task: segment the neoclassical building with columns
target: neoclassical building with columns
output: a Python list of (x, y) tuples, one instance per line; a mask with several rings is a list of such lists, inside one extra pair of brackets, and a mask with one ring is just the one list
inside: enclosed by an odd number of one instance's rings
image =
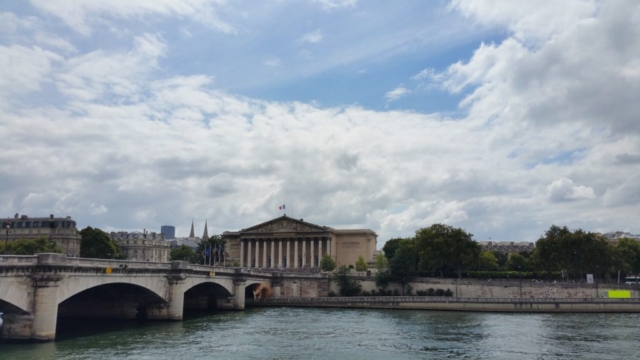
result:
[(340, 230), (325, 226), (320, 226), (306, 222), (302, 219), (294, 219), (284, 215), (272, 220), (235, 232), (225, 231), (222, 235), (222, 239), (227, 241), (227, 251), (230, 259), (239, 260), (241, 267), (256, 268), (318, 268), (323, 255), (328, 254), (335, 260), (338, 265), (354, 265), (360, 255), (367, 261), (372, 261), (377, 244), (377, 234), (369, 229), (356, 229)]

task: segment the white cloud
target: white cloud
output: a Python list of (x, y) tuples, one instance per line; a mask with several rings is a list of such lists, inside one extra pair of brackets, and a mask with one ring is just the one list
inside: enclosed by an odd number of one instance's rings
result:
[(265, 65), (269, 67), (277, 67), (281, 66), (282, 62), (280, 58), (272, 58), (267, 60), (266, 60), (262, 63)]
[(42, 83), (48, 80), (48, 76), (56, 62), (62, 61), (62, 57), (52, 52), (36, 47), (29, 48), (19, 45), (13, 45), (9, 47), (0, 46), (0, 95), (5, 94), (19, 94), (39, 90)]
[(564, 177), (556, 180), (547, 186), (548, 195), (550, 200), (555, 202), (560, 201), (566, 201), (586, 199), (593, 199), (595, 196), (594, 191), (591, 187), (583, 186), (576, 186), (571, 179), (565, 178)]
[(184, 0), (180, 1), (164, 0), (112, 0), (108, 2), (76, 0), (53, 1), (49, 0), (31, 0), (31, 5), (44, 12), (49, 13), (59, 18), (77, 32), (86, 36), (90, 35), (96, 25), (109, 19), (135, 19), (147, 16), (178, 17), (188, 18), (222, 32), (227, 33), (235, 32), (234, 27), (219, 18), (216, 7), (223, 5), (225, 0)]
[(322, 32), (318, 29), (316, 31), (304, 34), (300, 39), (301, 42), (312, 44), (316, 44), (322, 41), (323, 37), (323, 36)]
[(327, 10), (337, 9), (338, 8), (355, 7), (357, 3), (357, 0), (312, 0), (315, 2), (321, 4), (324, 9)]
[(399, 99), (411, 93), (411, 90), (408, 89), (402, 86), (398, 86), (385, 94), (385, 98), (386, 98), (388, 102), (394, 101)]

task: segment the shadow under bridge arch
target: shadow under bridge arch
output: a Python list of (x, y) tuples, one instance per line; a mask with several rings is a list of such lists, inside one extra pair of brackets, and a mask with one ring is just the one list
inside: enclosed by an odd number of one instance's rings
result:
[(58, 307), (58, 318), (97, 318), (120, 319), (166, 319), (167, 303), (161, 296), (147, 288), (136, 284), (116, 282), (94, 286), (70, 296), (60, 303)]
[(214, 281), (206, 281), (195, 285), (184, 292), (184, 311), (195, 310), (216, 310), (214, 309), (231, 310), (234, 308), (233, 302), (234, 298), (233, 294), (224, 286)]

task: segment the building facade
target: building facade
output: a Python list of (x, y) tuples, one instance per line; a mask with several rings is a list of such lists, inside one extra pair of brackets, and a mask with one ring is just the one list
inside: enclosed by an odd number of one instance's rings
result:
[(532, 252), (535, 247), (534, 243), (530, 242), (526, 242), (490, 241), (480, 241), (478, 242), (481, 246), (483, 251), (492, 251), (501, 252), (507, 254), (523, 252)]
[(159, 234), (152, 232), (142, 231), (144, 232), (111, 232), (110, 237), (118, 242), (127, 260), (155, 262), (169, 262), (170, 242), (165, 241), (164, 234)]
[(80, 253), (80, 249), (81, 237), (76, 226), (76, 222), (69, 216), (62, 218), (56, 217), (52, 214), (48, 217), (39, 217), (31, 218), (26, 215), (15, 214), (13, 219), (7, 219), (2, 221), (2, 233), (3, 241), (9, 242), (21, 239), (32, 239), (44, 237), (51, 241), (55, 241), (67, 256), (72, 257), (78, 257)]
[(175, 227), (170, 225), (163, 225), (165, 226), (161, 226), (161, 234), (164, 234), (164, 236), (166, 240), (170, 240), (175, 238)]
[(258, 268), (318, 268), (323, 255), (328, 254), (340, 265), (353, 266), (360, 255), (367, 261), (372, 261), (377, 244), (377, 234), (369, 229), (338, 230), (325, 226), (321, 226), (284, 216), (235, 232), (226, 231), (222, 235), (222, 239), (226, 240), (229, 259), (239, 261), (241, 267)]

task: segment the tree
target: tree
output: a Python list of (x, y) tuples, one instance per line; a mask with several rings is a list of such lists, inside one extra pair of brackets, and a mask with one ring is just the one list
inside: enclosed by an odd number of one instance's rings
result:
[(489, 271), (493, 271), (498, 269), (498, 260), (495, 256), (491, 251), (483, 251), (480, 255), (479, 259), (478, 260), (478, 269), (481, 270)]
[(518, 253), (514, 253), (509, 256), (508, 261), (506, 265), (506, 269), (510, 271), (532, 271), (530, 260)]
[(320, 263), (320, 268), (322, 271), (326, 271), (328, 272), (333, 271), (336, 267), (336, 263), (333, 259), (330, 254), (326, 254), (322, 256)]
[(350, 270), (344, 264), (337, 269), (332, 278), (333, 280), (337, 282), (338, 286), (340, 289), (339, 291), (341, 296), (353, 296), (358, 295), (361, 291), (361, 284), (350, 277)]
[[(226, 241), (222, 239), (220, 235), (213, 235), (206, 239), (202, 239), (198, 246), (196, 250), (196, 254), (200, 257), (201, 261), (209, 261), (213, 264), (214, 260), (217, 262), (222, 262), (226, 253)], [(205, 254), (207, 249), (209, 250), (210, 254), (209, 256), (204, 256), (201, 254)]]
[(492, 251), (493, 256), (494, 255), (497, 260), (498, 268), (501, 269), (505, 269), (507, 261), (508, 261), (508, 254), (505, 253), (500, 251)]
[(388, 240), (383, 247), (383, 251), (388, 260), (392, 259), (395, 253), (400, 246), (407, 246), (411, 243), (413, 243), (413, 239), (399, 238), (394, 238), (389, 240)]
[(537, 242), (532, 257), (535, 268), (541, 271), (553, 271), (566, 270), (569, 274), (583, 278), (584, 272), (599, 273), (604, 272), (612, 267), (614, 263), (614, 258), (612, 248), (604, 238), (596, 234), (584, 231), (580, 229), (571, 232), (566, 226), (562, 227), (553, 225), (545, 232), (545, 236), (540, 238)]
[(440, 272), (442, 277), (444, 270), (455, 270), (460, 278), (463, 271), (476, 265), (481, 252), (481, 248), (479, 244), (471, 239), (473, 235), (460, 228), (453, 228), (452, 226), (441, 224), (435, 224), (429, 227), (416, 231), (415, 241), (415, 245), (420, 257), (420, 268)]
[(375, 257), (375, 262), (376, 270), (379, 271), (383, 270), (388, 268), (389, 264), (389, 262), (387, 258), (384, 253), (380, 252)]
[(390, 262), (389, 271), (389, 280), (401, 284), (403, 291), (403, 296), (405, 292), (405, 285), (415, 278), (417, 274), (416, 265), (415, 267), (417, 254), (408, 247), (400, 247), (396, 252)]
[(355, 264), (355, 270), (360, 272), (367, 271), (368, 267), (368, 266), (364, 259), (362, 255), (360, 255), (357, 260)]
[(81, 239), (81, 243), (80, 256), (87, 258), (112, 259), (124, 259), (125, 257), (117, 241), (111, 238), (107, 233), (97, 228), (87, 227), (80, 231)]
[(613, 249), (613, 257), (615, 262), (614, 271), (619, 270), (624, 273), (629, 273), (636, 274), (640, 273), (640, 243), (636, 240), (625, 238), (621, 238)]
[(185, 245), (181, 245), (171, 251), (170, 256), (170, 260), (174, 261), (179, 260), (187, 261), (191, 263), (196, 264), (200, 262), (200, 257), (193, 248)]
[(4, 243), (0, 244), (0, 253), (4, 254), (5, 249), (7, 255), (32, 255), (38, 253), (62, 253), (63, 251), (57, 244), (55, 241), (51, 242), (44, 237), (33, 239), (21, 239), (8, 243), (6, 250), (4, 247)]

